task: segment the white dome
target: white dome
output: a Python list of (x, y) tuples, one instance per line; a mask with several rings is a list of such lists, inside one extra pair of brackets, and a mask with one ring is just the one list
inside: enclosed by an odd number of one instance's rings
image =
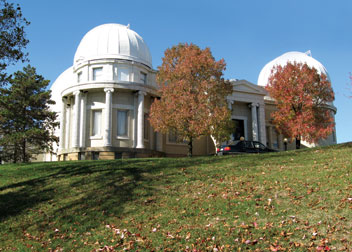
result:
[(70, 67), (64, 71), (54, 82), (50, 88), (51, 92), (51, 97), (56, 103), (55, 105), (51, 105), (52, 110), (57, 112), (61, 110), (62, 97), (61, 94), (63, 90), (75, 83), (74, 79), (73, 70), (73, 69), (74, 68)]
[(326, 75), (330, 82), (330, 79), (328, 73), (326, 69), (320, 62), (315, 59), (310, 55), (310, 51), (306, 52), (308, 53), (296, 52), (289, 52), (282, 55), (267, 63), (261, 71), (258, 78), (258, 85), (262, 86), (266, 86), (268, 82), (268, 80), (271, 74), (271, 69), (272, 71), (273, 67), (278, 65), (283, 66), (287, 64), (287, 62), (290, 62), (305, 63), (310, 67), (314, 67), (320, 73), (322, 73)]
[(82, 39), (76, 51), (74, 58), (74, 65), (88, 60), (113, 58), (114, 59), (121, 59), (132, 60), (146, 65), (152, 68), (152, 61), (149, 49), (142, 37), (132, 30), (130, 30), (128, 26), (117, 24), (105, 24), (96, 27), (89, 31)]

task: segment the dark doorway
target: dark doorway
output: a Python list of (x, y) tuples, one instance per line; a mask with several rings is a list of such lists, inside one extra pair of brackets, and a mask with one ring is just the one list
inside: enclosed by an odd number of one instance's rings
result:
[(231, 120), (234, 122), (234, 130), (235, 128), (233, 135), (232, 133), (232, 137), (234, 141), (236, 140), (240, 140), (241, 137), (245, 137), (244, 120), (236, 119)]

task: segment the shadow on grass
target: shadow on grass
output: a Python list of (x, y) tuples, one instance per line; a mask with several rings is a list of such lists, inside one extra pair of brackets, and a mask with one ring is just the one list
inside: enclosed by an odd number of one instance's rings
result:
[[(48, 211), (50, 216), (46, 216), (48, 222), (60, 218), (59, 222), (67, 224), (74, 223), (86, 223), (85, 228), (90, 229), (104, 221), (105, 216), (113, 216), (119, 219), (124, 212), (126, 203), (135, 201), (139, 204), (148, 204), (148, 202), (137, 202), (141, 198), (155, 197), (158, 192), (158, 186), (170, 181), (173, 174), (178, 173), (181, 168), (186, 168), (203, 163), (203, 159), (198, 158), (184, 159), (139, 159), (104, 161), (82, 161), (45, 164), (32, 164), (21, 167), (24, 176), (16, 180), (21, 180), (32, 171), (38, 173), (38, 177), (20, 182), (9, 183), (0, 188), (0, 221), (4, 221), (12, 216), (16, 216), (35, 209), (38, 204), (45, 203), (43, 211)], [(220, 160), (216, 158), (209, 158), (206, 163), (215, 163)], [(43, 222), (40, 218), (36, 222)]]

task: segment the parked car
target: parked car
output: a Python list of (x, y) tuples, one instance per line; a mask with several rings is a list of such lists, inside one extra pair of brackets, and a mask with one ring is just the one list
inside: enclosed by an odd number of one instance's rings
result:
[(218, 155), (238, 154), (243, 153), (262, 153), (273, 152), (277, 152), (277, 150), (274, 150), (267, 147), (263, 144), (257, 141), (237, 141), (230, 145), (223, 145), (219, 147), (221, 148), (217, 148), (217, 155)]

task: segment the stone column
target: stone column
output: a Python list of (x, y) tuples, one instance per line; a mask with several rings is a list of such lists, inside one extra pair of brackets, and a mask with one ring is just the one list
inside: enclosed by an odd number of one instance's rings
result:
[(269, 148), (273, 148), (273, 143), (272, 132), (273, 128), (272, 130), (273, 127), (272, 126), (268, 126), (268, 138), (269, 142), (268, 140), (269, 144), (268, 148), (269, 146)]
[(71, 97), (67, 99), (68, 105), (67, 103), (66, 110), (67, 110), (66, 115), (65, 139), (65, 149), (68, 149), (70, 146), (70, 135), (72, 131), (71, 128), (71, 112), (72, 106), (71, 108), (72, 102), (72, 97)]
[(146, 94), (145, 92), (141, 91), (139, 91), (138, 94), (138, 99), (137, 126), (137, 144), (136, 148), (144, 148), (144, 97)]
[(260, 135), (259, 133), (260, 138), (260, 142), (266, 145), (266, 140), (267, 142), (266, 136), (265, 119), (265, 111), (264, 104), (259, 104), (259, 129)]
[(62, 100), (61, 114), (60, 123), (60, 136), (59, 141), (60, 139), (59, 146), (59, 150), (62, 151), (64, 149), (65, 145), (65, 140), (66, 118), (66, 110), (67, 98), (65, 97), (63, 97)]
[(251, 105), (252, 124), (252, 135), (253, 141), (258, 141), (258, 128), (257, 111), (257, 104), (253, 103)]
[(136, 148), (137, 144), (137, 113), (138, 103), (137, 99), (138, 97), (138, 93), (136, 94), (134, 94), (133, 99), (134, 104), (133, 117), (133, 148)]
[(80, 140), (79, 138), (80, 147), (85, 147), (86, 129), (86, 124), (87, 126), (86, 119), (86, 105), (87, 93), (82, 93), (81, 95), (80, 110)]
[(112, 130), (112, 94), (114, 91), (114, 89), (112, 88), (105, 88), (104, 91), (106, 93), (105, 108), (105, 126), (103, 138), (104, 142), (104, 147), (112, 146), (111, 140)]
[(80, 115), (80, 101), (81, 93), (80, 91), (76, 91), (73, 93), (75, 97), (74, 113), (73, 124), (73, 140), (72, 147), (74, 148), (78, 148), (79, 146), (79, 127), (80, 119), (79, 121)]

